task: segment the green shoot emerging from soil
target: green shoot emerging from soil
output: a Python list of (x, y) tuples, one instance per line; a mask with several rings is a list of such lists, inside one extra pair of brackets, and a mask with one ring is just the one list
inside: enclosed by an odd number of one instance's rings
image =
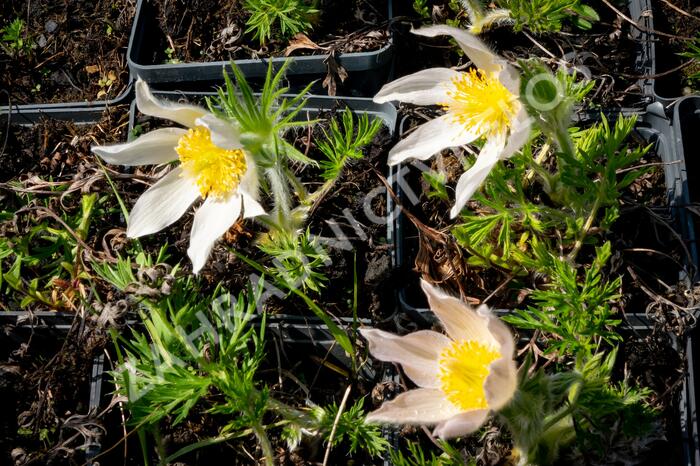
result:
[(8, 55), (12, 56), (19, 55), (30, 55), (34, 46), (32, 39), (28, 38), (24, 21), (19, 17), (0, 29), (2, 41), (1, 45)]
[(259, 41), (261, 46), (274, 37), (287, 38), (299, 33), (305, 33), (312, 29), (312, 20), (318, 10), (306, 0), (245, 0), (245, 9), (249, 12), (250, 16), (246, 23), (248, 27), (245, 33), (252, 33), (254, 38)]

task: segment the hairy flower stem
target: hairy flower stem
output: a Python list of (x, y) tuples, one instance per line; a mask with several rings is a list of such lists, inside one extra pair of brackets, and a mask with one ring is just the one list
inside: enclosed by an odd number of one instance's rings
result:
[(253, 431), (261, 446), (265, 460), (265, 464), (268, 466), (274, 466), (274, 452), (272, 446), (268, 437), (266, 434), (264, 426), (259, 422), (252, 427)]
[(559, 147), (561, 151), (567, 155), (572, 158), (576, 158), (576, 148), (566, 125), (559, 124), (561, 125), (557, 125), (555, 132), (555, 137), (557, 141)]
[(287, 180), (282, 168), (278, 165), (267, 169), (266, 173), (274, 199), (274, 211), (275, 215), (274, 222), (274, 226), (278, 229), (285, 232), (295, 234), (296, 228), (292, 219), (291, 194)]

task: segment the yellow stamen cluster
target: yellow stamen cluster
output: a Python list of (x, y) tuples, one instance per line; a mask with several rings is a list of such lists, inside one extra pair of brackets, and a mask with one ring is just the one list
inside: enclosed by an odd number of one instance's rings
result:
[(229, 150), (218, 147), (211, 140), (211, 135), (208, 129), (199, 127), (190, 130), (179, 139), (176, 151), (185, 174), (194, 178), (203, 198), (211, 195), (219, 198), (223, 198), (232, 192), (238, 187), (240, 180), (247, 168), (244, 152), (238, 149)]
[(464, 340), (454, 342), (441, 351), (439, 362), (439, 377), (441, 384), (441, 388), (448, 400), (463, 411), (488, 408), (484, 387), (484, 383), (489, 373), (489, 365), (500, 357), (499, 353), (491, 348), (475, 341)]
[(446, 93), (450, 98), (449, 102), (442, 104), (449, 114), (468, 129), (486, 137), (506, 133), (510, 126), (513, 118), (517, 112), (520, 104), (515, 96), (498, 80), (496, 75), (485, 73), (479, 70), (472, 69), (452, 79), (452, 88)]

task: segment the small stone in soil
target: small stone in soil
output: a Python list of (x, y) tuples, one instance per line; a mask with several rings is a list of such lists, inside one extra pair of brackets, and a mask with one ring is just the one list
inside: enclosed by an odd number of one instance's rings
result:
[(69, 85), (70, 83), (68, 79), (66, 78), (65, 74), (59, 71), (55, 71), (51, 73), (51, 80), (56, 83), (62, 85)]
[(47, 42), (47, 41), (44, 35), (42, 33), (37, 40), (37, 43), (38, 47), (42, 48), (46, 46)]
[(58, 25), (54, 20), (48, 20), (45, 24), (45, 28), (46, 32), (51, 33), (52, 33), (57, 29)]

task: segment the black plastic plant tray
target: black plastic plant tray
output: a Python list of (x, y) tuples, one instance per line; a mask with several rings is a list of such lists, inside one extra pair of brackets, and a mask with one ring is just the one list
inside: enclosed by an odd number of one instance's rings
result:
[(632, 0), (630, 4), (631, 16), (641, 28), (637, 31), (638, 39), (643, 44), (643, 51), (640, 57), (640, 62), (643, 72), (639, 84), (645, 95), (657, 102), (661, 103), (667, 109), (684, 96), (681, 95), (673, 95), (664, 88), (664, 84), (669, 80), (680, 74), (680, 70), (670, 74), (663, 74), (673, 68), (678, 60), (674, 60), (674, 54), (670, 51), (664, 50), (655, 33), (654, 11), (657, 9), (651, 0)]
[[(45, 114), (52, 118), (66, 120), (72, 119), (71, 115), (76, 108), (80, 109), (85, 108), (102, 108), (127, 103), (133, 86), (133, 74), (130, 72), (125, 90), (120, 94), (110, 99), (89, 101), (91, 100), (66, 102), (48, 103), (14, 104), (0, 106), (0, 115), (11, 112), (26, 115), (41, 115)], [(132, 44), (133, 31), (136, 23), (136, 14), (131, 27), (130, 38), (126, 52), (125, 57), (129, 57)], [(31, 117), (34, 120), (38, 117)]]
[[(700, 200), (700, 159), (697, 154), (700, 154), (700, 119), (700, 96), (691, 96), (680, 99), (675, 105), (673, 112), (673, 127), (674, 135), (679, 152), (684, 157), (688, 170), (688, 184), (687, 188), (689, 197), (689, 202), (696, 206)], [(700, 211), (695, 207), (690, 206), (693, 220), (700, 220)], [(695, 243), (691, 244), (696, 247)]]
[[(100, 111), (109, 106), (114, 106), (127, 103), (129, 102), (133, 83), (130, 79), (124, 92), (115, 98), (108, 100), (86, 101), (33, 104), (13, 104), (9, 106), (0, 106), (0, 115), (7, 113), (11, 110), (14, 113), (28, 116), (33, 115), (46, 115), (52, 118), (59, 119), (72, 119), (71, 115), (84, 109), (92, 109)], [(36, 120), (37, 116), (33, 116), (32, 119)]]
[(684, 438), (684, 444), (686, 457), (684, 464), (688, 466), (696, 466), (700, 465), (700, 437), (698, 417), (698, 406), (700, 402), (698, 390), (700, 381), (700, 331), (697, 327), (690, 332), (686, 339), (685, 347), (687, 368), (684, 383), (681, 402), (682, 406), (686, 408), (681, 414), (681, 427)]
[[(674, 133), (679, 150), (686, 158), (686, 162), (688, 169), (688, 187), (691, 215), (696, 225), (700, 214), (695, 206), (700, 200), (700, 160), (697, 156), (700, 152), (700, 140), (698, 136), (700, 132), (700, 96), (680, 98), (674, 106), (673, 119)], [(688, 414), (685, 420), (690, 448), (688, 465), (700, 465), (700, 424), (698, 420), (698, 406), (700, 402), (700, 394), (698, 390), (700, 382), (700, 330), (696, 327), (687, 338), (686, 347), (688, 370), (684, 393), (688, 406)]]
[[(153, 63), (154, 50), (152, 45), (158, 41), (152, 39), (157, 30), (153, 4), (148, 0), (138, 0), (134, 27), (129, 45), (128, 61), (131, 73), (150, 83), (177, 83), (180, 87), (183, 83), (208, 81), (214, 83), (222, 83), (224, 68), (230, 73), (230, 65), (228, 61), (164, 64)], [(393, 48), (391, 40), (379, 50), (368, 52), (339, 54), (335, 60), (350, 74), (343, 87), (353, 90), (353, 95), (369, 95), (374, 93), (386, 82), (393, 57)], [(296, 84), (291, 88), (302, 87), (314, 80), (323, 79), (327, 72), (326, 61), (329, 55), (316, 55), (312, 56), (277, 57), (266, 59), (242, 59), (234, 61), (247, 78), (261, 78), (265, 76), (270, 60), (277, 69), (288, 59), (292, 62), (287, 73), (288, 79)], [(392, 0), (388, 0), (388, 19), (392, 18)]]
[(640, 45), (637, 56), (637, 60), (635, 69), (639, 71), (641, 76), (638, 83), (649, 104), (654, 101), (654, 71), (656, 66), (655, 47), (652, 41), (649, 37), (649, 31), (653, 30), (653, 24), (651, 0), (629, 0), (628, 5), (631, 19), (639, 26), (638, 28), (632, 27), (631, 32), (634, 38)]
[[(121, 105), (128, 105), (131, 101), (131, 95), (134, 83), (130, 83), (125, 92), (119, 98), (104, 102), (96, 102), (88, 105), (76, 103), (74, 104), (67, 104), (15, 105), (11, 107), (0, 107), (0, 120), (4, 119), (6, 115), (11, 119), (11, 123), (23, 125), (31, 125), (45, 118), (50, 119), (70, 121), (77, 123), (94, 123), (100, 120), (103, 113), (106, 108)], [(5, 120), (2, 124), (7, 124)]]
[[(381, 104), (374, 103), (370, 98), (337, 96), (309, 95), (304, 110), (297, 115), (299, 120), (313, 119), (319, 113), (347, 107), (353, 111), (382, 119), (385, 125), (393, 135), (395, 131), (397, 120), (397, 112), (395, 107), (389, 103)], [(152, 89), (153, 95), (161, 99), (202, 104), (203, 100), (207, 97), (213, 97), (218, 94), (211, 91), (195, 92), (173, 91), (163, 91)], [(137, 111), (136, 103), (134, 99), (131, 104), (129, 130), (130, 136), (135, 123), (135, 118)], [(293, 98), (295, 95), (287, 94), (279, 98)]]

